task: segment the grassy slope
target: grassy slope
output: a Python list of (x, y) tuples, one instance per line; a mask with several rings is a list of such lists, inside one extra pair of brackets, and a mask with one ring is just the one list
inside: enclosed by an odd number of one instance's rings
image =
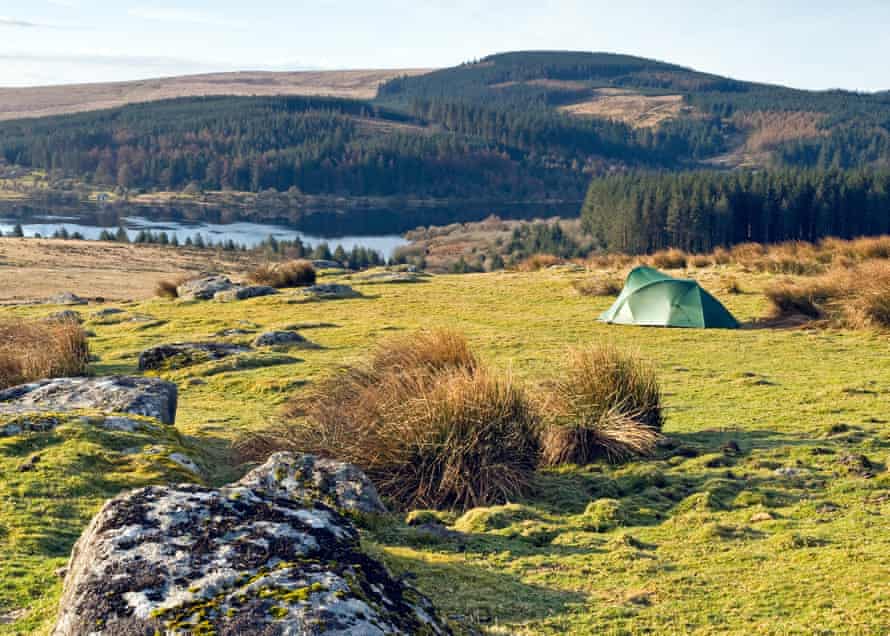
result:
[[(534, 274), (494, 274), (438, 277), (416, 285), (364, 285), (365, 299), (290, 305), (284, 295), (219, 306), (150, 301), (127, 309), (156, 316), (159, 322), (93, 325), (97, 373), (132, 372), (140, 349), (159, 342), (205, 338), (224, 327), (272, 328), (317, 321), (337, 325), (303, 331), (325, 349), (288, 352), (295, 360), (272, 354), (250, 354), (234, 372), (216, 362), (170, 373), (182, 389), (177, 427), (217, 462), (211, 481), (220, 484), (241, 472), (228, 459), (228, 442), (240, 432), (272, 419), (285, 395), (335, 366), (362, 356), (376, 339), (397, 331), (436, 326), (460, 328), (489, 361), (534, 384), (554, 371), (566, 347), (602, 339), (637, 348), (657, 363), (669, 407), (666, 433), (701, 452), (698, 458), (673, 457), (616, 468), (597, 466), (543, 474), (536, 494), (519, 509), (478, 511), (459, 525), (468, 532), (464, 542), (437, 539), (393, 519), (366, 533), (366, 544), (398, 571), (410, 571), (446, 614), (462, 616), (494, 633), (753, 633), (878, 633), (890, 623), (890, 481), (885, 470), (890, 454), (887, 413), (890, 378), (887, 336), (854, 332), (748, 329), (732, 332), (609, 327), (593, 321), (611, 300), (580, 297), (569, 287), (573, 274), (548, 271)], [(72, 530), (51, 551), (38, 546), (27, 557), (16, 552), (0, 571), (0, 615), (21, 606), (34, 607), (25, 623), (0, 624), (0, 634), (33, 627), (52, 615), (60, 585), (50, 574), (75, 536)], [(729, 307), (743, 321), (763, 315), (767, 307), (759, 294), (724, 297)], [(85, 523), (108, 489), (64, 501), (74, 525)], [(850, 452), (862, 453), (878, 465), (872, 480), (849, 474), (837, 458)], [(0, 526), (33, 523), (34, 512), (6, 508), (0, 512)], [(16, 454), (0, 445), (0, 471), (8, 480)], [(741, 457), (725, 457), (719, 450), (730, 439), (740, 443)], [(3, 313), (44, 314), (53, 307), (1, 309)], [(754, 291), (766, 280), (746, 275), (742, 285)], [(769, 510), (775, 520), (752, 524), (751, 515)], [(800, 470), (792, 479), (775, 474), (781, 466)], [(850, 431), (828, 436), (831, 425), (850, 424)], [(716, 284), (717, 274), (704, 272), (704, 285)], [(605, 497), (618, 502), (602, 502), (585, 513), (587, 504)]]

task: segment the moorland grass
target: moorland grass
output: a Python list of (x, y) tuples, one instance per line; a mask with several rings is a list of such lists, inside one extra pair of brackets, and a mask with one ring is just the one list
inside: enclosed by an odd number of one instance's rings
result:
[(44, 378), (85, 375), (89, 359), (89, 349), (85, 333), (76, 320), (61, 319), (28, 320), (16, 318), (0, 318), (0, 389)]
[(654, 451), (663, 423), (661, 391), (653, 368), (632, 352), (626, 352), (611, 344), (598, 344), (570, 351), (560, 377), (544, 385), (541, 411), (548, 424), (542, 436), (543, 460), (546, 465), (575, 464), (584, 465), (600, 459), (616, 462), (625, 461), (635, 456), (649, 456)]
[(890, 261), (874, 259), (847, 267), (836, 267), (821, 276), (777, 281), (767, 288), (765, 293), (771, 303), (774, 317), (779, 318), (800, 315), (813, 319), (825, 319), (841, 325), (853, 328), (872, 328), (885, 329), (890, 328)]
[(376, 349), (369, 361), (334, 374), (311, 391), (292, 400), (284, 411), (289, 422), (247, 435), (238, 445), (245, 460), (262, 461), (272, 452), (282, 450), (308, 452), (352, 463), (364, 469), (382, 494), (402, 508), (466, 508), (503, 503), (526, 493), (538, 461), (538, 414), (521, 386), (482, 367), (463, 336), (449, 331), (436, 331), (389, 339)]
[[(890, 343), (885, 333), (841, 327), (780, 329), (699, 330), (620, 327), (594, 321), (612, 299), (579, 295), (571, 285), (579, 276), (564, 270), (431, 277), (425, 285), (354, 284), (364, 298), (292, 305), (277, 295), (222, 305), (184, 304), (157, 299), (125, 307), (157, 318), (151, 323), (88, 324), (95, 374), (135, 373), (138, 351), (162, 342), (202, 340), (224, 329), (269, 330), (297, 323), (325, 323), (312, 336), (324, 348), (303, 351), (291, 363), (206, 374), (214, 362), (172, 372), (181, 390), (176, 428), (188, 443), (201, 448), (211, 485), (226, 483), (244, 473), (232, 457), (231, 441), (248, 431), (266, 429), (293, 396), (310, 392), (339, 368), (361, 364), (377, 344), (395, 335), (447, 327), (464, 333), (484, 367), (532, 386), (559, 372), (567, 348), (614, 340), (653, 362), (662, 390), (665, 441), (653, 457), (617, 465), (561, 466), (538, 471), (530, 492), (508, 507), (481, 507), (468, 510), (460, 531), (432, 533), (422, 525), (408, 526), (404, 514), (392, 515), (362, 532), (362, 545), (433, 598), (442, 615), (455, 617), (459, 633), (517, 634), (686, 633), (757, 634), (824, 633), (876, 634), (885, 631), (890, 607), (884, 584), (890, 565), (890, 436), (887, 431), (887, 401), (890, 394)], [(53, 621), (62, 583), (51, 571), (64, 563), (75, 539), (105, 498), (131, 486), (183, 478), (132, 467), (144, 455), (108, 455), (108, 445), (123, 451), (135, 445), (132, 440), (109, 435), (99, 448), (58, 433), (5, 438), (0, 448), (0, 634), (41, 634)], [(778, 275), (727, 264), (689, 271), (744, 324), (770, 314), (764, 290)], [(48, 306), (0, 307), (3, 317), (39, 318), (60, 309)], [(35, 470), (20, 473), (17, 467), (33, 453), (45, 453)], [(745, 293), (726, 294), (721, 280), (735, 275)], [(874, 466), (867, 475), (845, 458), (862, 455)], [(253, 334), (227, 338), (247, 343)]]
[(307, 286), (315, 284), (317, 276), (316, 270), (311, 262), (299, 259), (259, 266), (249, 273), (248, 278), (252, 283), (259, 285), (265, 285), (277, 288), (283, 288)]

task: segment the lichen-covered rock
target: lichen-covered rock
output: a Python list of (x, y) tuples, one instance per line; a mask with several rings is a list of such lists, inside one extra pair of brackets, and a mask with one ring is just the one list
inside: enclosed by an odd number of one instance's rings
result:
[(213, 298), (216, 293), (230, 289), (235, 286), (228, 277), (219, 275), (208, 275), (188, 280), (184, 282), (177, 287), (177, 293), (180, 300), (208, 300)]
[(224, 358), (229, 356), (247, 352), (251, 350), (248, 346), (227, 343), (176, 343), (160, 345), (144, 350), (139, 357), (139, 371), (170, 369), (178, 368)]
[(306, 299), (311, 300), (342, 299), (361, 297), (361, 294), (348, 285), (338, 284), (319, 284), (304, 288), (298, 292), (298, 295)]
[(109, 500), (75, 545), (67, 573), (54, 636), (173, 634), (211, 633), (226, 636), (246, 634), (290, 635), (315, 634), (446, 634), (450, 631), (437, 617), (429, 601), (405, 584), (392, 578), (380, 563), (361, 552), (357, 531), (345, 517), (321, 502), (310, 503), (287, 497), (287, 486), (268, 486), (276, 481), (276, 472), (288, 473), (277, 458), (243, 481), (218, 490), (191, 485), (142, 488)]
[(311, 455), (296, 455), (286, 452), (272, 454), (265, 464), (248, 473), (239, 483), (258, 492), (264, 492), (269, 496), (286, 498), (296, 501), (310, 501), (319, 500), (341, 511), (384, 514), (386, 510), (373, 484), (362, 471), (350, 464)]
[(230, 302), (244, 300), (252, 298), (277, 294), (280, 292), (274, 287), (259, 285), (253, 285), (251, 286), (238, 286), (222, 291), (214, 293), (214, 300), (222, 302)]
[(82, 298), (71, 292), (63, 292), (50, 297), (46, 301), (47, 304), (62, 305), (84, 305), (88, 302), (86, 299)]
[(38, 412), (85, 410), (94, 410), (106, 413), (126, 413), (154, 418), (166, 424), (174, 424), (177, 404), (177, 388), (175, 384), (154, 378), (123, 376), (110, 376), (98, 378), (60, 378), (43, 380), (10, 388), (0, 392), (0, 414), (11, 415)]
[(122, 309), (118, 308), (110, 307), (108, 308), (104, 308), (92, 313), (91, 316), (92, 319), (101, 319), (125, 313)]
[(83, 318), (79, 312), (72, 310), (65, 310), (53, 313), (47, 316), (45, 320), (57, 322), (72, 322), (83, 323)]
[(253, 344), (257, 347), (284, 346), (292, 347), (313, 348), (318, 347), (296, 331), (272, 331), (261, 334), (254, 339)]

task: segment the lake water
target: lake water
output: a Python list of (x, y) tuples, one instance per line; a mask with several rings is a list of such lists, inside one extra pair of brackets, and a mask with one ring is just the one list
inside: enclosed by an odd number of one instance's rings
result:
[[(171, 239), (174, 235), (183, 244), (188, 237), (194, 239), (198, 234), (217, 243), (231, 240), (238, 245), (255, 246), (272, 235), (279, 240), (301, 239), (305, 244), (313, 246), (323, 242), (328, 243), (332, 250), (339, 244), (348, 252), (355, 246), (362, 246), (376, 251), (389, 258), (398, 247), (408, 243), (405, 239), (396, 234), (374, 235), (351, 235), (320, 237), (277, 224), (248, 222), (215, 223), (204, 221), (187, 221), (153, 220), (142, 216), (120, 216), (119, 222), (132, 240), (141, 230), (149, 230), (155, 233), (166, 232)], [(98, 239), (103, 230), (115, 232), (119, 225), (102, 225), (94, 218), (81, 215), (31, 212), (26, 218), (6, 216), (0, 210), (0, 233), (9, 234), (18, 222), (22, 226), (25, 236), (32, 237), (38, 234), (44, 237), (52, 236), (56, 231), (64, 228), (70, 233), (78, 232), (86, 238), (92, 240)]]

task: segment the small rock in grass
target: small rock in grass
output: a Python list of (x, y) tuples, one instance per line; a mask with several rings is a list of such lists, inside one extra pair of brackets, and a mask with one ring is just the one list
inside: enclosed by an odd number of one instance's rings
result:
[(303, 289), (298, 292), (298, 295), (305, 297), (309, 299), (320, 300), (347, 299), (360, 297), (361, 294), (348, 285), (338, 284), (318, 284)]
[(221, 302), (230, 302), (244, 300), (252, 298), (278, 294), (280, 292), (273, 287), (267, 286), (255, 285), (253, 286), (238, 286), (217, 292), (213, 296), (214, 300)]
[(175, 343), (155, 346), (145, 350), (139, 355), (139, 371), (160, 370), (173, 367), (178, 368), (222, 358), (250, 351), (249, 347), (235, 344), (206, 342), (207, 343)]
[(870, 478), (874, 476), (874, 465), (865, 455), (859, 454), (848, 454), (839, 458), (837, 462), (845, 472), (849, 474), (866, 478)]
[(34, 470), (41, 459), (41, 456), (38, 454), (34, 454), (20, 464), (17, 469), (20, 472), (28, 472)]
[(47, 316), (45, 320), (56, 322), (65, 322), (69, 321), (73, 322), (82, 323), (83, 319), (79, 312), (72, 310), (65, 310), (53, 313)]
[(65, 305), (85, 305), (88, 303), (87, 299), (82, 298), (71, 292), (63, 292), (47, 298), (46, 304)]
[(207, 275), (191, 279), (184, 282), (177, 287), (177, 293), (180, 300), (210, 300), (219, 292), (230, 289), (235, 286), (229, 278), (221, 275)]
[(97, 319), (101, 319), (109, 316), (122, 314), (125, 313), (123, 309), (113, 308), (105, 308), (92, 313), (90, 318)]
[(750, 523), (759, 523), (774, 520), (773, 514), (763, 511), (765, 512), (758, 512), (752, 515), (749, 520)]
[(154, 418), (166, 424), (174, 424), (177, 404), (177, 388), (175, 384), (155, 378), (124, 376), (108, 376), (97, 378), (61, 378), (41, 380), (37, 382), (21, 385), (0, 391), (0, 414), (20, 414), (88, 409), (108, 413), (126, 413)]
[(284, 346), (308, 348), (318, 347), (296, 331), (270, 331), (262, 334), (256, 337), (253, 342), (254, 346), (259, 347)]

